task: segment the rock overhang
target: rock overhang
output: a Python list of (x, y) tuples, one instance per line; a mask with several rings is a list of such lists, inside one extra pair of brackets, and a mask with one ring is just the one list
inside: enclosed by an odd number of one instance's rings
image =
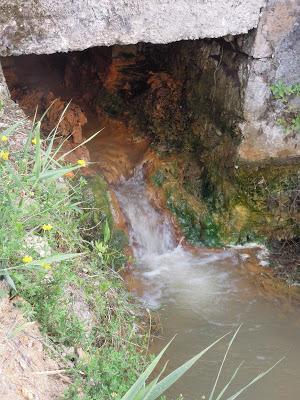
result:
[(265, 0), (146, 0), (104, 0), (100, 2), (96, 0), (85, 1), (59, 0), (29, 0), (25, 2), (20, 0), (3, 0), (0, 6), (0, 55), (43, 54), (81, 50), (96, 46), (109, 46), (115, 44), (134, 44), (139, 42), (162, 43), (168, 43), (183, 40), (191, 40), (203, 38), (213, 38), (246, 33), (258, 25), (261, 7), (265, 4)]

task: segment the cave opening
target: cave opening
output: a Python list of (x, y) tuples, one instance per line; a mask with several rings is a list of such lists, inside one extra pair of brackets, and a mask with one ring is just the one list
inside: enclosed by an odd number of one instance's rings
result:
[[(243, 72), (247, 63), (247, 56), (238, 49), (238, 37), (232, 38), (189, 40), (166, 44), (139, 43), (135, 45), (116, 45), (108, 47), (96, 47), (81, 51), (40, 55), (27, 55), (4, 57), (0, 60), (11, 96), (29, 116), (33, 116), (38, 105), (38, 114), (42, 115), (54, 101), (43, 122), (43, 131), (47, 134), (58, 121), (61, 113), (66, 105), (71, 102), (60, 129), (63, 136), (70, 135), (72, 146), (77, 145), (96, 130), (104, 128), (105, 146), (103, 140), (89, 147), (92, 160), (96, 158), (96, 151), (109, 152), (107, 141), (118, 140), (124, 144), (127, 136), (144, 137), (147, 143), (154, 143), (165, 151), (178, 151), (188, 153), (202, 171), (203, 181), (203, 194), (210, 190), (211, 182), (207, 177), (211, 162), (223, 173), (233, 166), (236, 149), (240, 139), (239, 124), (242, 118), (242, 109), (244, 78)], [(137, 150), (142, 152), (147, 144), (141, 142)], [(130, 155), (136, 163), (139, 158), (134, 152)], [(111, 159), (111, 163), (118, 164), (120, 160)], [(127, 148), (130, 150), (132, 144), (129, 140)]]

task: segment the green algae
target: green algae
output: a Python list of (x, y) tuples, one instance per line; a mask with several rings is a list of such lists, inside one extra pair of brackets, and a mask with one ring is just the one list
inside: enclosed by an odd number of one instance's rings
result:
[[(299, 163), (278, 163), (274, 162), (262, 163), (237, 163), (230, 173), (224, 174), (223, 177), (214, 170), (209, 172), (198, 169), (199, 179), (189, 180), (185, 172), (188, 168), (185, 162), (179, 170), (174, 161), (153, 173), (152, 180), (156, 186), (161, 188), (165, 194), (167, 207), (174, 215), (186, 239), (193, 245), (219, 246), (229, 244), (243, 244), (250, 242), (264, 243), (269, 240), (278, 240), (287, 239), (299, 236), (299, 211), (291, 209), (292, 198), (293, 194), (300, 184), (300, 168)], [(182, 175), (185, 175), (185, 181), (182, 185)]]

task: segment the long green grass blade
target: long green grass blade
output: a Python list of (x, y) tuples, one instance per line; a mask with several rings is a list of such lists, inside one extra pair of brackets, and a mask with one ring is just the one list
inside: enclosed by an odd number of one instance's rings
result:
[(16, 187), (22, 188), (23, 184), (20, 178), (20, 176), (17, 172), (14, 167), (11, 163), (7, 163), (6, 168), (9, 172), (10, 174), (14, 179), (14, 186)]
[(135, 396), (134, 400), (148, 400), (148, 399), (155, 387), (161, 376), (164, 372), (166, 368), (167, 364), (166, 362), (163, 368), (156, 378), (151, 382), (144, 388)]
[(149, 397), (148, 400), (155, 400), (180, 378), (183, 374), (189, 370), (203, 355), (216, 344), (228, 335), (230, 333), (227, 333), (207, 347), (195, 356), (179, 367), (158, 383), (152, 393)]
[(165, 352), (173, 340), (174, 338), (165, 346), (165, 347), (155, 358), (142, 374), (139, 377), (136, 381), (122, 398), (121, 400), (133, 400), (138, 393), (139, 393), (141, 389), (145, 387), (145, 383), (148, 378), (155, 368)]
[(54, 101), (53, 100), (49, 106), (42, 115), (39, 120), (39, 122), (42, 122), (45, 117), (46, 116), (48, 112), (56, 101), (58, 100), (56, 98)]
[(23, 153), (23, 158), (27, 157), (28, 151), (29, 153), (29, 148), (31, 144), (31, 142), (34, 136), (35, 130), (35, 125), (34, 125), (27, 136), (27, 138), (26, 142), (24, 146)]
[[(71, 172), (80, 168), (82, 167), (78, 165), (70, 167), (56, 169), (47, 171), (44, 172), (39, 175), (38, 180), (39, 181), (55, 180), (65, 175), (66, 173)], [(34, 178), (31, 178), (31, 180), (34, 180)]]
[(133, 398), (135, 400), (145, 400), (148, 394), (151, 393), (152, 390), (155, 386), (158, 380), (158, 378), (155, 378), (152, 382), (140, 390)]
[(63, 119), (66, 112), (71, 102), (71, 100), (66, 106), (61, 114), (58, 122), (55, 127), (50, 133), (49, 137), (51, 137), (50, 141), (48, 145), (47, 149), (45, 153), (44, 162), (44, 169), (48, 168), (49, 162), (48, 160), (52, 160), (53, 158), (54, 157), (50, 157), (53, 148), (54, 142), (55, 139), (57, 134), (58, 128)]
[[(75, 258), (82, 256), (85, 253), (68, 253), (66, 254), (57, 254), (47, 257), (38, 260), (34, 260), (31, 262), (26, 264), (26, 267), (37, 266), (41, 266), (47, 263), (50, 264), (55, 262), (59, 262)], [(24, 264), (21, 266), (24, 267)]]
[(33, 135), (36, 140), (35, 149), (34, 165), (32, 173), (38, 178), (41, 171), (42, 163), (42, 156), (41, 145), (40, 134), (41, 122), (39, 121), (36, 125), (34, 129), (34, 135)]
[(233, 400), (235, 399), (246, 390), (255, 383), (259, 380), (261, 379), (277, 366), (277, 365), (285, 359), (285, 357), (283, 357), (267, 370), (257, 376), (245, 386), (242, 388), (235, 394), (229, 397), (227, 400)]
[(228, 345), (222, 361), (216, 378), (211, 392), (209, 398), (209, 400), (212, 400), (216, 389), (217, 384), (223, 368), (225, 362), (229, 351), (242, 325), (242, 323), (237, 329), (231, 339)]
[(6, 281), (11, 288), (16, 292), (17, 292), (17, 289), (13, 280), (7, 271), (4, 271), (2, 275), (3, 275)]
[(58, 161), (65, 158), (68, 155), (74, 151), (78, 148), (79, 148), (84, 145), (90, 141), (102, 131), (103, 131), (104, 128), (101, 129), (95, 133), (90, 137), (72, 149), (60, 156), (57, 160)]
[[(52, 155), (52, 159), (54, 160), (56, 156), (59, 152), (63, 146), (64, 144), (64, 143), (68, 142), (68, 140), (72, 138), (72, 137), (71, 133), (70, 135), (66, 136), (61, 142), (55, 149), (55, 150)], [(59, 159), (56, 159), (57, 163)]]
[(104, 243), (107, 243), (110, 239), (111, 236), (109, 224), (107, 219), (106, 218), (103, 231), (104, 239)]
[(0, 268), (1, 266), (0, 272), (0, 276), (3, 276), (7, 283), (11, 288), (17, 292), (17, 290), (13, 280), (9, 274), (7, 270), (7, 261), (5, 260), (0, 260)]
[(32, 130), (36, 122), (38, 109), (38, 106), (36, 106), (34, 115), (32, 121)]
[(216, 400), (220, 400), (225, 392), (228, 388), (232, 382), (235, 378), (239, 370), (244, 363), (244, 361), (242, 361), (238, 367), (237, 367), (232, 376), (228, 382), (221, 391), (216, 399)]
[(49, 135), (50, 141), (47, 146), (47, 148), (45, 152), (44, 151), (43, 162), (43, 168), (42, 172), (46, 169), (49, 162), (48, 160), (52, 158), (50, 158), (52, 151), (55, 138), (55, 133), (51, 134), (53, 135)]

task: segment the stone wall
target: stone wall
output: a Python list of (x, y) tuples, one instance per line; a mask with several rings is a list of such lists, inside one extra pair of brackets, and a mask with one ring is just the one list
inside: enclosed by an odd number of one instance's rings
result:
[[(251, 35), (240, 38), (240, 49), (250, 56), (247, 68), (248, 81), (245, 89), (244, 112), (245, 121), (240, 125), (244, 137), (239, 149), (240, 157), (246, 160), (260, 160), (272, 157), (283, 158), (287, 157), (300, 156), (300, 133), (292, 135), (287, 135), (282, 128), (275, 122), (281, 115), (282, 108), (280, 102), (274, 101), (270, 88), (271, 84), (281, 81), (289, 85), (300, 82), (300, 5), (299, 0), (269, 0), (267, 5), (263, 12), (257, 29)], [(300, 103), (298, 106), (300, 112)]]

